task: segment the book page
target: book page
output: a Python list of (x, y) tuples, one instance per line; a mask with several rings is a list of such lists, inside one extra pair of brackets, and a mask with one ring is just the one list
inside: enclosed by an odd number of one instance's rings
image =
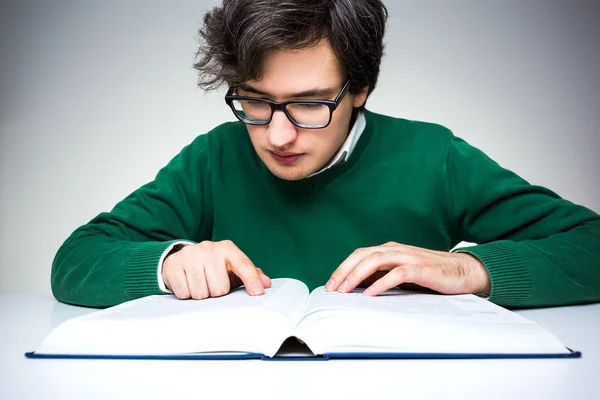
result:
[(244, 287), (233, 289), (228, 295), (198, 300), (180, 300), (171, 295), (160, 295), (150, 296), (124, 303), (120, 305), (86, 315), (90, 319), (113, 319), (152, 318), (171, 317), (191, 313), (219, 311), (225, 309), (268, 309), (297, 320), (299, 314), (304, 306), (309, 293), (306, 285), (299, 281), (291, 279), (273, 279), (271, 288), (265, 289), (265, 293), (260, 296), (252, 296), (247, 293)]
[(455, 321), (474, 322), (519, 323), (529, 323), (530, 321), (518, 315), (474, 295), (461, 295), (447, 296), (436, 294), (423, 293), (410, 290), (392, 289), (378, 296), (370, 297), (362, 294), (364, 289), (356, 289), (349, 293), (327, 292), (323, 287), (319, 287), (311, 293), (304, 312), (304, 318), (317, 311), (334, 310), (356, 310), (402, 314), (421, 319), (450, 319)]
[(50, 354), (143, 355), (166, 355), (205, 352), (255, 352), (270, 355), (274, 354), (285, 339), (293, 333), (293, 322), (297, 319), (308, 297), (308, 290), (302, 282), (286, 279), (274, 279), (271, 288), (266, 289), (263, 296), (250, 296), (243, 288), (239, 288), (222, 297), (199, 300), (180, 300), (172, 295), (155, 295), (127, 302), (120, 305), (72, 319), (62, 324), (51, 333), (36, 352)]
[(310, 296), (302, 319), (296, 329), (296, 336), (303, 340), (315, 354), (337, 352), (446, 353), (495, 353), (499, 354), (548, 353), (564, 353), (569, 352), (561, 342), (544, 328), (521, 316), (474, 295), (460, 295), (450, 296), (397, 289), (390, 290), (379, 296), (371, 297), (363, 295), (361, 289), (348, 293), (326, 292), (322, 287), (315, 290)]

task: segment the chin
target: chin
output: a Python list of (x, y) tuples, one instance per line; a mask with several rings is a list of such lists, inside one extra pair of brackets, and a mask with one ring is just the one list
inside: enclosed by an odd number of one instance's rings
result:
[(310, 166), (312, 160), (309, 158), (302, 160), (298, 163), (287, 165), (283, 165), (275, 161), (268, 152), (260, 153), (260, 157), (264, 164), (272, 174), (281, 179), (291, 181), (301, 180), (307, 177), (317, 170), (318, 168)]
[(301, 165), (295, 165), (283, 166), (276, 163), (270, 162), (264, 162), (265, 160), (263, 161), (272, 174), (281, 179), (286, 180), (293, 181), (302, 179), (308, 176), (313, 173), (305, 166)]
[(276, 176), (281, 179), (285, 180), (294, 181), (299, 180), (305, 178), (311, 174), (308, 173), (299, 168), (271, 168), (271, 166), (268, 166), (269, 170)]

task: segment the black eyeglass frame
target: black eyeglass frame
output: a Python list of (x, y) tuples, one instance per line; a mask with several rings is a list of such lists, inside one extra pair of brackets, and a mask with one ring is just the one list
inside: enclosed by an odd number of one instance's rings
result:
[[(290, 100), (282, 102), (273, 101), (269, 99), (245, 96), (232, 95), (236, 87), (230, 87), (225, 97), (226, 102), (232, 110), (237, 119), (246, 124), (262, 126), (267, 125), (271, 122), (274, 112), (278, 110), (283, 111), (292, 124), (300, 128), (307, 129), (321, 129), (327, 127), (331, 121), (333, 113), (338, 107), (349, 87), (350, 80), (348, 79), (334, 100)], [(329, 109), (329, 118), (326, 124), (322, 125), (313, 125), (301, 124), (297, 122), (286, 108), (288, 104), (301, 104), (326, 105)], [(271, 109), (271, 113), (268, 120), (258, 121), (246, 118), (238, 114), (233, 104), (234, 100), (246, 100), (263, 102), (269, 105)]]

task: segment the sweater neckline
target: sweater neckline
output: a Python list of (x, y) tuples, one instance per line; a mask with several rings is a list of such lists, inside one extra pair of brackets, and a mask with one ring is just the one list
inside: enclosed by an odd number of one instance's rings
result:
[(353, 167), (358, 161), (362, 155), (374, 131), (371, 115), (366, 109), (364, 112), (366, 124), (362, 133), (348, 159), (325, 170), (316, 175), (293, 181), (294, 184), (300, 188), (312, 194), (316, 193), (325, 187), (338, 177), (340, 176)]

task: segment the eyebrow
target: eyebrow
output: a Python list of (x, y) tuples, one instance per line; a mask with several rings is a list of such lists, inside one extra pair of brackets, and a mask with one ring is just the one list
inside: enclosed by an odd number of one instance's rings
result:
[[(287, 98), (291, 98), (318, 97), (329, 97), (336, 93), (335, 89), (331, 88), (314, 88), (304, 91), (290, 94)], [(242, 90), (247, 92), (269, 97), (274, 97), (268, 93), (253, 87), (247, 84), (242, 84), (238, 86)]]

